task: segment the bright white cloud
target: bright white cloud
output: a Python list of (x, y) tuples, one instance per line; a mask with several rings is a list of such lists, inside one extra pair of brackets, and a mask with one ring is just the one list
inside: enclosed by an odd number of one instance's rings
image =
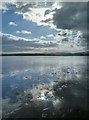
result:
[(52, 6), (52, 9), (61, 9), (62, 6), (60, 6), (62, 5), (57, 3), (59, 2), (55, 2)]
[(40, 36), (41, 39), (47, 39), (43, 36)]
[(54, 37), (54, 35), (53, 34), (49, 34), (49, 35), (46, 36), (48, 37)]
[(2, 36), (11, 40), (15, 40), (16, 41), (20, 40), (27, 41), (31, 41), (31, 39), (27, 39), (22, 37), (12, 35), (12, 34), (0, 33), (0, 36)]
[(16, 33), (22, 33), (20, 31), (16, 31)]
[(19, 26), (14, 22), (10, 22), (7, 24), (14, 26)]
[[(32, 21), (33, 22), (37, 23), (38, 26), (42, 26), (41, 25), (45, 26), (49, 26), (53, 29), (59, 30), (57, 28), (53, 23), (53, 14), (55, 13), (55, 9), (60, 9), (61, 7), (61, 5), (60, 4), (55, 2), (56, 3), (51, 3), (54, 5), (49, 6), (48, 7), (46, 3), (46, 6), (43, 6), (37, 3), (38, 4), (32, 5), (32, 6), (31, 8), (30, 4), (26, 3), (25, 5), (24, 3), (22, 4), (15, 3), (16, 7), (16, 9), (15, 13), (17, 14), (21, 14), (23, 17), (23, 19)], [(48, 11), (51, 11), (47, 14), (44, 14)]]
[(31, 34), (31, 32), (30, 31), (22, 30), (22, 33), (25, 34)]
[(44, 16), (45, 12), (48, 8), (31, 8), (28, 10), (32, 10), (30, 11), (29, 11), (23, 14), (23, 19), (29, 20), (33, 22), (37, 23), (38, 26), (43, 25), (48, 25), (48, 23), (41, 22), (47, 20), (48, 19), (52, 19), (53, 15), (51, 14), (47, 14), (49, 15)]
[(53, 40), (60, 41), (61, 43), (62, 39), (66, 38), (64, 36), (60, 36), (56, 34), (53, 38), (55, 39)]
[(21, 31), (16, 31), (16, 33), (28, 34), (32, 34), (31, 33), (30, 31), (23, 30)]

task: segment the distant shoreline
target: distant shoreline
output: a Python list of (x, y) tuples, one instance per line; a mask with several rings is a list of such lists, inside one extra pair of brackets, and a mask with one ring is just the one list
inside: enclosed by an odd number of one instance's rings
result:
[(7, 54), (0, 54), (0, 56), (89, 56), (89, 53), (66, 53), (62, 54), (50, 53), (12, 53), (14, 54), (9, 53)]

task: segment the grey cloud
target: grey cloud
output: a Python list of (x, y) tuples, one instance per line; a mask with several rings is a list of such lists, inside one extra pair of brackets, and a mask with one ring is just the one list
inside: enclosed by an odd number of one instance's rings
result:
[(62, 8), (58, 10), (56, 10), (56, 12), (54, 14), (53, 19), (54, 23), (57, 27), (58, 28), (67, 29), (71, 29), (84, 30), (85, 31), (87, 27), (86, 25), (87, 13), (87, 3), (80, 3), (77, 2), (73, 3), (62, 3)]
[(50, 13), (51, 12), (48, 8), (48, 10), (46, 10), (44, 16)]
[(69, 41), (68, 38), (65, 38), (61, 40), (64, 42), (68, 42)]
[(34, 2), (28, 3), (30, 2), (11, 2), (7, 4), (6, 2), (6, 5), (8, 9), (8, 10), (13, 9), (14, 9), (15, 13), (16, 12), (24, 13), (30, 11), (29, 7), (30, 8), (31, 8), (35, 7), (36, 3)]
[(31, 8), (35, 5), (31, 3), (29, 4), (20, 3), (16, 3), (17, 5), (18, 6), (19, 4), (19, 7), (16, 8), (16, 12), (20, 12), (24, 13), (30, 11), (29, 7), (30, 8)]
[[(46, 5), (45, 7), (45, 2), (26, 2), (28, 3), (20, 2), (16, 2), (15, 5), (19, 7), (16, 7), (16, 10), (14, 11), (19, 12), (25, 13), (32, 10), (29, 9), (32, 8), (42, 8), (43, 7), (44, 9), (47, 5), (47, 7), (51, 7), (53, 3), (54, 2), (50, 2), (46, 3)], [(45, 15), (49, 13), (48, 11), (49, 10), (45, 11)]]
[(43, 22), (47, 23), (52, 20), (50, 18), (48, 19), (40, 21)]
[(14, 38), (10, 38), (6, 35), (3, 35), (2, 38), (2, 51), (5, 52), (13, 52), (20, 51), (33, 50), (34, 51), (37, 47), (40, 51), (40, 48), (49, 48), (50, 50), (50, 47), (57, 47), (57, 43), (49, 42), (51, 43), (47, 43), (43, 42), (45, 43), (40, 43), (40, 39), (39, 41), (34, 40), (30, 41), (24, 41), (24, 40), (20, 38), (17, 40), (12, 39)]
[(59, 34), (61, 33), (57, 34), (61, 36), (66, 36), (67, 34), (68, 33)]

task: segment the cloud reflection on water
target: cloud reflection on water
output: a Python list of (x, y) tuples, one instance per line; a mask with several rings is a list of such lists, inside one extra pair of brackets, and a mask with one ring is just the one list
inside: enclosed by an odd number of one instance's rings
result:
[[(45, 57), (36, 58), (36, 60), (30, 57), (27, 60), (27, 57), (20, 61), (23, 62), (21, 63), (17, 64), (18, 58), (17, 56), (16, 59), (16, 63), (13, 64), (13, 58), (12, 56), (11, 63), (11, 67), (13, 67), (18, 64), (19, 65), (15, 67), (18, 68), (17, 71), (19, 70), (18, 74), (15, 74), (15, 77), (11, 75), (7, 77), (3, 78), (3, 93), (5, 93), (3, 100), (3, 117), (18, 117), (16, 118), (23, 117), (21, 118), (28, 117), (32, 117), (34, 113), (36, 118), (37, 117), (57, 117), (59, 114), (61, 117), (65, 116), (64, 113), (69, 111), (73, 111), (73, 109), (80, 108), (84, 110), (86, 110), (87, 100), (87, 68), (86, 57), (76, 57), (72, 56), (74, 57)], [(7, 85), (7, 89), (9, 90), (10, 96), (9, 96), (7, 91), (4, 92), (5, 84)], [(20, 65), (22, 69), (23, 64), (22, 63), (24, 63), (24, 67), (23, 71), (24, 72), (20, 71)], [(34, 64), (30, 63), (31, 60), (33, 60)], [(8, 84), (6, 84), (6, 79), (7, 81)], [(12, 97), (13, 95), (14, 93), (14, 97)], [(22, 91), (19, 90), (23, 89), (22, 90)], [(26, 64), (26, 69), (25, 67)], [(13, 72), (12, 70), (11, 73)], [(12, 99), (15, 98), (14, 100)], [(7, 106), (8, 103), (8, 108)]]

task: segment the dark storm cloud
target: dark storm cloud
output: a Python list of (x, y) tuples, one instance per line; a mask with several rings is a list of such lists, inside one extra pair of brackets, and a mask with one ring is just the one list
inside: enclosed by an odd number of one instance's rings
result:
[(62, 8), (58, 10), (57, 9), (53, 17), (53, 23), (58, 27), (56, 28), (69, 29), (73, 29), (84, 30), (85, 32), (86, 28), (86, 24), (87, 20), (86, 22), (87, 16), (87, 3), (80, 3), (74, 2), (76, 3), (62, 3)]

